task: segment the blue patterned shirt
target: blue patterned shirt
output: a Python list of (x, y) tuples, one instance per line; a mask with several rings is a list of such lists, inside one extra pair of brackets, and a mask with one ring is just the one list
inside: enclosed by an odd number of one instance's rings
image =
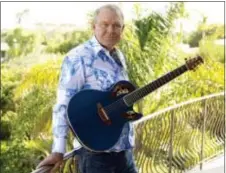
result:
[[(94, 36), (92, 38), (83, 44), (76, 47), (69, 52), (63, 60), (58, 90), (57, 91), (57, 100), (54, 106), (53, 111), (53, 134), (54, 136), (53, 141), (52, 152), (65, 153), (66, 149), (66, 140), (69, 127), (66, 120), (67, 112), (67, 106), (72, 96), (78, 92), (83, 89), (95, 89), (105, 91), (111, 87), (112, 85), (121, 80), (128, 80), (125, 61), (123, 54), (117, 49), (115, 49), (118, 56), (119, 61), (115, 61), (108, 50), (101, 46)], [(126, 123), (124, 127), (121, 135), (117, 143), (107, 152), (111, 151), (115, 151), (117, 152), (131, 148), (134, 146), (134, 135), (133, 128), (131, 123)], [(75, 138), (74, 142), (80, 145)]]

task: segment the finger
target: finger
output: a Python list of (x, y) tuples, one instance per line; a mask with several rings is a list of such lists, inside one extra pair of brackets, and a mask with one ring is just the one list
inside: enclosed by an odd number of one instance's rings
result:
[(59, 169), (60, 168), (60, 164), (58, 163), (56, 163), (54, 167), (51, 169), (50, 173), (56, 173)]
[(45, 166), (45, 161), (41, 161), (36, 168), (37, 169), (43, 166), (44, 164)]
[(62, 173), (65, 166), (65, 162), (62, 162), (60, 166), (60, 170)]
[(49, 162), (45, 160), (41, 162), (40, 162), (36, 168), (38, 169), (39, 168), (45, 166), (52, 166), (53, 168), (54, 164), (47, 163)]
[(50, 173), (55, 173), (59, 168), (62, 163), (63, 162), (57, 162), (51, 170)]

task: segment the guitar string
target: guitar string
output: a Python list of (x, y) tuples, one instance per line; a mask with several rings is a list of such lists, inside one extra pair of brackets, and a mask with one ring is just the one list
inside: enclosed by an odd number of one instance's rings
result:
[[(143, 96), (144, 95), (149, 92), (148, 90), (149, 88), (143, 88), (145, 89), (140, 91), (142, 92), (135, 93), (137, 92), (135, 91), (132, 96), (128, 96), (130, 97), (126, 99), (130, 100), (127, 102), (132, 102), (130, 101), (134, 102), (134, 101), (139, 99), (137, 98), (142, 98)], [(123, 100), (121, 97), (120, 99), (113, 103), (105, 107), (105, 111), (110, 112), (118, 106), (118, 102)], [(151, 89), (154, 89), (158, 87), (158, 83), (153, 83), (153, 87), (151, 87)], [(156, 82), (160, 82), (160, 83), (159, 87), (161, 84), (161, 82), (157, 80), (156, 81)]]
[[(145, 89), (139, 93), (140, 92), (136, 93), (136, 91), (134, 92), (132, 96), (128, 96), (131, 97), (126, 99), (131, 100), (132, 100), (133, 103), (135, 101), (133, 100), (138, 100), (138, 98), (142, 98), (142, 96), (146, 93), (148, 93), (148, 89), (149, 88)], [(118, 106), (118, 102), (123, 101), (124, 101), (121, 97), (120, 99), (113, 103), (105, 107), (105, 111), (110, 112)], [(120, 103), (121, 105), (123, 104), (121, 103)], [(130, 102), (132, 101), (127, 101)]]
[[(127, 98), (128, 100), (132, 100), (133, 103), (136, 100), (138, 100), (138, 98), (142, 98), (143, 96), (144, 95), (148, 93), (149, 92), (148, 89), (150, 88), (144, 88), (144, 90), (142, 90), (139, 94), (138, 92), (135, 96), (136, 91), (134, 92), (132, 96), (128, 96), (132, 98)], [(110, 112), (114, 109), (118, 107), (119, 106), (118, 103), (120, 103), (122, 105), (121, 101), (123, 100), (124, 101), (122, 98), (124, 97), (121, 98), (115, 102), (110, 104), (105, 107), (104, 106), (105, 110), (105, 111)], [(173, 71), (169, 73), (168, 72), (168, 76), (166, 73), (165, 79), (166, 77), (167, 81), (172, 78), (169, 76), (177, 76), (183, 73), (183, 68), (180, 68), (175, 71)], [(149, 86), (154, 90), (156, 88), (157, 88), (162, 85), (162, 81), (160, 80), (155, 80), (157, 81), (153, 81), (157, 83), (152, 83), (153, 85), (153, 87)]]
[(110, 104), (105, 107), (104, 108), (105, 111), (109, 113), (112, 112), (116, 107), (117, 109), (117, 104), (118, 106), (120, 102), (121, 105), (121, 101), (124, 99), (121, 98), (117, 100), (117, 101)]

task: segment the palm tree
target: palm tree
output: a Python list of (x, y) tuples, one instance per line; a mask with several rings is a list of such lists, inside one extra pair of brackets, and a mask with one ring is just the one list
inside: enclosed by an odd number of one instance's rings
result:
[(25, 17), (26, 16), (28, 15), (30, 11), (28, 10), (30, 9), (24, 9), (23, 11), (16, 13), (16, 18), (18, 26), (19, 25), (21, 25), (23, 20)]

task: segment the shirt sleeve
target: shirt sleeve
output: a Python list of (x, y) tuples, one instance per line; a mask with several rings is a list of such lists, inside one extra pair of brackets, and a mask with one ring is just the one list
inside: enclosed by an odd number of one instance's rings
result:
[(75, 56), (66, 56), (63, 61), (61, 68), (61, 72), (57, 92), (57, 96), (56, 103), (53, 108), (52, 123), (53, 137), (53, 141), (52, 152), (65, 153), (66, 151), (66, 140), (69, 128), (66, 117), (67, 115), (67, 107), (69, 102), (73, 95), (77, 93), (83, 86), (85, 82), (84, 71), (83, 65), (81, 57)]

